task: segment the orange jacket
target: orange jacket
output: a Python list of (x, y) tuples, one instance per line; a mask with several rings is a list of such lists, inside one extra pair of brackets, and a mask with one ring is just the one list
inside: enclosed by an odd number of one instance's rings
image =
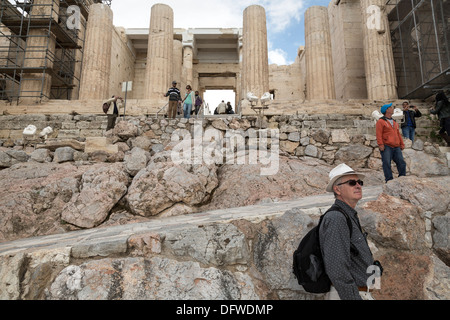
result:
[(405, 147), (404, 142), (399, 130), (399, 125), (395, 120), (392, 127), (391, 123), (383, 117), (377, 122), (376, 127), (376, 132), (377, 142), (379, 146), (386, 145), (394, 148), (399, 146), (403, 150)]

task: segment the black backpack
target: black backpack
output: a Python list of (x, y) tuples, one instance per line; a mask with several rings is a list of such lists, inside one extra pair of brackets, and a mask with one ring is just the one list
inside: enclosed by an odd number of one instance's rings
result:
[[(303, 287), (305, 291), (312, 293), (325, 293), (330, 291), (331, 282), (328, 276), (325, 272), (325, 269), (319, 241), (319, 229), (324, 216), (331, 211), (340, 211), (346, 217), (351, 237), (352, 233), (352, 224), (349, 217), (341, 208), (336, 205), (334, 205), (324, 213), (320, 218), (318, 225), (312, 229), (306, 234), (293, 254), (293, 272), (299, 284)], [(351, 249), (353, 253), (357, 249), (352, 247)]]

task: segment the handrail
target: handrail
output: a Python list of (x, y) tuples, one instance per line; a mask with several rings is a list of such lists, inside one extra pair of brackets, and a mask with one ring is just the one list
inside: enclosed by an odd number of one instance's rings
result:
[(167, 103), (157, 111), (156, 115), (156, 119), (157, 119), (159, 114), (164, 108), (168, 106), (169, 103)]

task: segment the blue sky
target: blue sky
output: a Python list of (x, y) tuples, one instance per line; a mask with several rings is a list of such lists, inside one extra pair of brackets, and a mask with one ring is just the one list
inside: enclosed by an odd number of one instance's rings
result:
[(222, 0), (191, 0), (187, 1), (173, 0), (150, 1), (146, 0), (112, 0), (112, 7), (114, 14), (114, 25), (129, 28), (149, 28), (151, 7), (157, 3), (163, 3), (169, 5), (174, 11), (174, 28), (216, 28), (220, 27), (231, 28), (242, 28), (243, 10), (253, 4), (261, 5), (266, 9), (269, 49), (269, 63), (275, 63), (280, 65), (293, 63), (299, 46), (304, 45), (304, 13), (308, 7), (315, 5), (327, 6), (331, 0), (245, 0), (238, 1)]

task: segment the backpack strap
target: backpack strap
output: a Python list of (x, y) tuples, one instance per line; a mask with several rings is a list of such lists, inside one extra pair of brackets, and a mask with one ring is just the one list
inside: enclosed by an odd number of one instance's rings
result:
[[(333, 211), (338, 211), (342, 213), (345, 216), (349, 230), (350, 234), (350, 237), (351, 239), (353, 226), (350, 218), (346, 212), (337, 205), (335, 204), (333, 204), (320, 218), (319, 225), (320, 225), (323, 219), (323, 218), (328, 212)], [(354, 244), (351, 243), (351, 246), (350, 251), (356, 255), (358, 255), (358, 251)], [(361, 231), (362, 232), (361, 228), (358, 223), (358, 227)]]

